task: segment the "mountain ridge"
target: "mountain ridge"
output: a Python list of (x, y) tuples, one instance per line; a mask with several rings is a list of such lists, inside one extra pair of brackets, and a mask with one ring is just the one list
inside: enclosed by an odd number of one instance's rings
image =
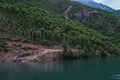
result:
[(105, 5), (105, 4), (94, 2), (96, 1), (90, 0), (91, 1), (87, 0), (73, 0), (76, 1), (89, 6), (92, 7), (104, 10), (112, 13), (116, 15), (120, 15), (118, 11), (110, 7)]

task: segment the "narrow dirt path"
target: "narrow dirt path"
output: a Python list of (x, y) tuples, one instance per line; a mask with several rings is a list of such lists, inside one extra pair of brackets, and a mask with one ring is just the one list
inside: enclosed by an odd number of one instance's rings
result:
[[(23, 47), (28, 48), (28, 50), (17, 50), (13, 52), (10, 53), (15, 55), (9, 59), (15, 61), (20, 60), (28, 62), (26, 61), (32, 61), (38, 58), (39, 57), (46, 55), (52, 54), (55, 55), (52, 53), (59, 53), (63, 51), (61, 47), (54, 45), (51, 47), (52, 46), (40, 45), (32, 43), (18, 41), (10, 40), (6, 40), (7, 45), (10, 46), (15, 45), (19, 45)], [(7, 56), (5, 57), (7, 58), (9, 56), (11, 56), (9, 55)], [(21, 51), (23, 52), (20, 52)]]
[(64, 15), (66, 17), (68, 17), (68, 12), (70, 11), (73, 6), (67, 6), (69, 7), (65, 10)]

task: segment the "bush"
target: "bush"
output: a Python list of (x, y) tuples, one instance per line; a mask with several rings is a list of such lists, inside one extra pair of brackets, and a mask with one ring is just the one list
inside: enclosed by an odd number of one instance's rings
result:
[(0, 39), (0, 51), (6, 51), (6, 45), (5, 41), (4, 41)]

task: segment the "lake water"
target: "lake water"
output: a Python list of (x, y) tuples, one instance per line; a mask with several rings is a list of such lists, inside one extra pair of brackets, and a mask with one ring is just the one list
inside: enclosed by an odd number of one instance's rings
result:
[(120, 57), (116, 57), (114, 58), (95, 59), (88, 59), (74, 60), (56, 61), (48, 61), (36, 63), (0, 63), (0, 80), (120, 80)]

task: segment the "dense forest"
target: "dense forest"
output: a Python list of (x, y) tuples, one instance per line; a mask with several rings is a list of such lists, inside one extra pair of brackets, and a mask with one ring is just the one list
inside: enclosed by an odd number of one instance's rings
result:
[[(118, 21), (119, 19), (120, 18), (109, 13), (99, 10), (95, 9), (96, 11), (100, 11), (95, 14), (96, 15), (84, 16), (82, 19), (81, 17), (78, 19), (74, 17), (77, 17), (73, 14), (78, 12), (78, 10), (81, 11), (86, 8), (89, 8), (84, 5), (74, 2), (73, 3), (68, 0), (60, 0), (61, 2), (66, 1), (64, 4), (60, 5), (59, 1), (55, 0), (57, 1), (54, 4), (55, 7), (51, 10), (53, 6), (52, 4), (46, 5), (50, 2), (52, 3), (56, 1), (53, 0), (53, 2), (49, 0), (47, 4), (44, 0), (39, 0), (38, 4), (37, 2), (36, 4), (37, 0), (33, 1), (34, 0), (22, 0), (24, 1), (18, 0), (12, 0), (14, 1), (8, 0), (1, 0), (0, 3), (0, 37), (3, 38), (14, 38), (18, 40), (31, 42), (39, 44), (50, 45), (58, 45), (63, 47), (66, 53), (68, 48), (75, 48), (80, 50), (80, 53), (82, 53), (88, 56), (92, 56), (96, 54), (100, 54), (103, 56), (107, 56), (108, 54), (115, 55), (120, 55), (120, 47), (119, 38), (118, 36), (120, 35), (119, 30), (120, 24)], [(67, 19), (65, 15), (64, 17), (64, 11), (68, 8), (69, 4), (67, 3), (74, 4), (75, 7), (73, 7), (67, 17), (70, 17), (68, 18)], [(5, 42), (2, 40), (0, 40), (0, 50), (4, 50), (6, 46), (5, 47)], [(86, 17), (86, 22), (80, 21), (84, 19), (85, 19)], [(113, 29), (109, 31), (108, 30), (108, 29)], [(44, 4), (42, 3), (40, 2), (44, 2)], [(94, 8), (90, 8), (90, 10), (92, 9)]]
[[(120, 41), (119, 37), (120, 35), (120, 17), (112, 14), (113, 13), (109, 13), (109, 12), (98, 9), (92, 8), (82, 4), (69, 0), (6, 0), (6, 1), (10, 2), (9, 1), (13, 2), (24, 3), (31, 5), (38, 6), (46, 9), (51, 12), (57, 13), (64, 16), (68, 17), (70, 19), (74, 20), (76, 22), (81, 23), (87, 27), (91, 29), (93, 29), (105, 35), (106, 36), (108, 36), (118, 42)], [(72, 6), (72, 8), (68, 11), (66, 15), (65, 16), (65, 11), (70, 7), (68, 6)]]

